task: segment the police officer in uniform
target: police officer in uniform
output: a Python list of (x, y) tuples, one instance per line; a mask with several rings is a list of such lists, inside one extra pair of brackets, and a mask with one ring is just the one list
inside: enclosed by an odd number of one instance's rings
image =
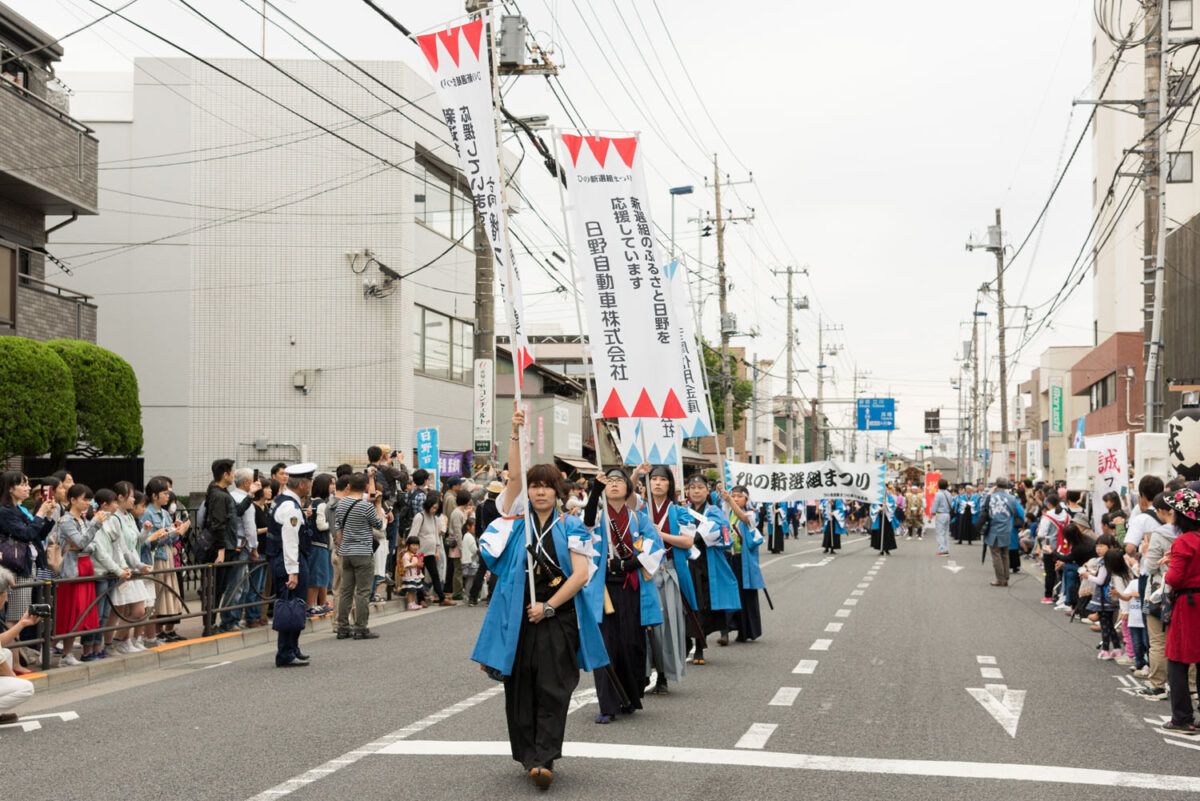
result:
[[(293, 597), (305, 598), (308, 584), (307, 565), (307, 552), (311, 546), (310, 509), (306, 509), (316, 465), (311, 463), (303, 463), (287, 467), (287, 486), (274, 500), (268, 520), (265, 542), (265, 553), (281, 600)], [(278, 632), (276, 667), (307, 667), (309, 657), (301, 652), (299, 646), (300, 632)]]

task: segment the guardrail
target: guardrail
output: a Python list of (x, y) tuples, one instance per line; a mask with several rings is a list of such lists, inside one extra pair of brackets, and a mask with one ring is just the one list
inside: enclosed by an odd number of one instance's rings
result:
[[(274, 595), (259, 593), (252, 578), (260, 571), (266, 571), (266, 578), (271, 578), (267, 559), (186, 565), (134, 574), (128, 579), (121, 579), (115, 573), (75, 578), (32, 579), (17, 582), (12, 589), (29, 588), (33, 590), (33, 603), (49, 604), (52, 612), (37, 624), (37, 636), (12, 642), (9, 647), (41, 647), (41, 669), (49, 670), (55, 641), (95, 634), (102, 634), (148, 624), (174, 624), (186, 619), (202, 617), (204, 637), (216, 632), (217, 616), (223, 612), (240, 610), (272, 603), (276, 599)], [(151, 604), (144, 616), (138, 619), (127, 618), (115, 604), (109, 604), (120, 621), (117, 625), (89, 628), (79, 628), (90, 613), (116, 588), (129, 581), (150, 581), (176, 597), (183, 612), (177, 615), (157, 617)], [(108, 585), (83, 612), (66, 633), (56, 635), (57, 587), (65, 584), (107, 581)], [(232, 589), (226, 587), (222, 595), (234, 598), (252, 597), (248, 602), (223, 606), (216, 596), (217, 570), (243, 569), (242, 575)], [(189, 606), (184, 593), (161, 578), (167, 575), (177, 575), (180, 589), (187, 583), (199, 582), (199, 608), (193, 611)]]

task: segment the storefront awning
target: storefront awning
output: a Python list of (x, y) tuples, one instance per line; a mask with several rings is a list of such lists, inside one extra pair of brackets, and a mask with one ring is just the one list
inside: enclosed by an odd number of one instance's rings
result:
[(581, 458), (568, 456), (564, 456), (556, 454), (554, 457), (556, 461), (561, 462), (576, 471), (589, 476), (596, 475), (598, 471), (594, 463), (586, 461)]

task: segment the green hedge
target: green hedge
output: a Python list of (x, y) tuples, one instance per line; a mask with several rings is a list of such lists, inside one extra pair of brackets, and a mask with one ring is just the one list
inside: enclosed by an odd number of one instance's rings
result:
[(47, 453), (62, 455), (75, 448), (78, 433), (72, 372), (55, 350), (42, 343), (15, 336), (0, 337), (0, 456), (32, 456)]
[(107, 455), (136, 456), (141, 452), (144, 443), (137, 378), (131, 366), (117, 354), (93, 344), (79, 340), (59, 339), (46, 343), (65, 363), (72, 375), (79, 439)]

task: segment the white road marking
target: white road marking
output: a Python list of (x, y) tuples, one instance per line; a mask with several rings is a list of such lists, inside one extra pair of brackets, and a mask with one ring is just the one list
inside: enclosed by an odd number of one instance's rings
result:
[(34, 731), (41, 729), (41, 722), (34, 720), (27, 721), (23, 720), (19, 720), (15, 722), (6, 724), (0, 724), (0, 729), (20, 729), (24, 732)]
[(768, 739), (778, 726), (776, 724), (753, 723), (747, 731), (737, 742), (734, 747), (741, 749), (756, 749), (760, 750), (764, 748)]
[(832, 639), (826, 639), (818, 639), (810, 646), (810, 650), (819, 651), (828, 651), (832, 643)]
[(1177, 740), (1165, 740), (1163, 741), (1169, 744), (1187, 748), (1196, 750), (1200, 750), (1200, 745), (1182, 742)]
[(835, 617), (847, 617), (851, 614), (852, 610), (843, 608), (835, 611)]
[(798, 687), (780, 687), (768, 705), (773, 706), (792, 706), (802, 689)]
[(340, 756), (251, 797), (248, 801), (269, 801), (289, 794), (348, 765), (359, 761), (362, 757), (381, 752), (388, 747), (424, 730), (449, 717), (471, 708), (504, 692), (502, 683), (490, 688), (418, 721), (381, 737), (374, 741)]
[(989, 684), (982, 688), (966, 688), (967, 692), (979, 702), (984, 708), (1005, 730), (1011, 737), (1015, 737), (1026, 694), (1026, 690), (1010, 690), (1005, 685)]
[(819, 568), (825, 566), (833, 561), (834, 557), (831, 555), (816, 563), (800, 563), (793, 565), (798, 568), (806, 568), (810, 567)]
[(70, 711), (64, 712), (48, 713), (33, 715), (24, 715), (19, 718), (20, 721), (29, 721), (54, 718), (58, 718), (63, 722), (75, 720), (79, 718), (78, 712)]
[(590, 704), (598, 702), (597, 694), (595, 688), (579, 689), (573, 694), (569, 705), (567, 714), (569, 715)]
[(843, 604), (846, 606), (854, 606), (858, 604), (858, 598), (851, 598), (844, 601)]
[(1000, 669), (996, 667), (980, 667), (981, 678), (988, 679), (1003, 680), (1004, 677)]
[(793, 674), (800, 674), (809, 675), (814, 673), (818, 665), (818, 660), (801, 660), (793, 670)]
[[(564, 758), (583, 758), (822, 771), (848, 773), (1029, 782), (1044, 784), (1065, 784), (1200, 793), (1200, 776), (1140, 773), (1062, 766), (1046, 765), (872, 758), (800, 754), (738, 749), (712, 749), (616, 743), (566, 742), (563, 748)], [(452, 741), (402, 740), (375, 751), (379, 755), (424, 756), (511, 757), (511, 747), (507, 741)]]
[(864, 594), (864, 590), (860, 590), (856, 589), (851, 591), (851, 596), (863, 596)]
[(949, 570), (955, 574), (965, 568), (963, 566), (958, 566), (954, 560), (949, 560), (946, 565), (942, 565), (943, 568)]
[(835, 622), (831, 622), (825, 627), (825, 632), (832, 633), (836, 633), (841, 631), (844, 625), (843, 623)]
[(984, 665), (996, 665), (997, 663), (996, 657), (992, 656), (980, 655), (976, 657), (977, 664)]
[(870, 584), (867, 582), (862, 582), (864, 583), (859, 583), (857, 586), (858, 589), (864, 589), (869, 588)]

